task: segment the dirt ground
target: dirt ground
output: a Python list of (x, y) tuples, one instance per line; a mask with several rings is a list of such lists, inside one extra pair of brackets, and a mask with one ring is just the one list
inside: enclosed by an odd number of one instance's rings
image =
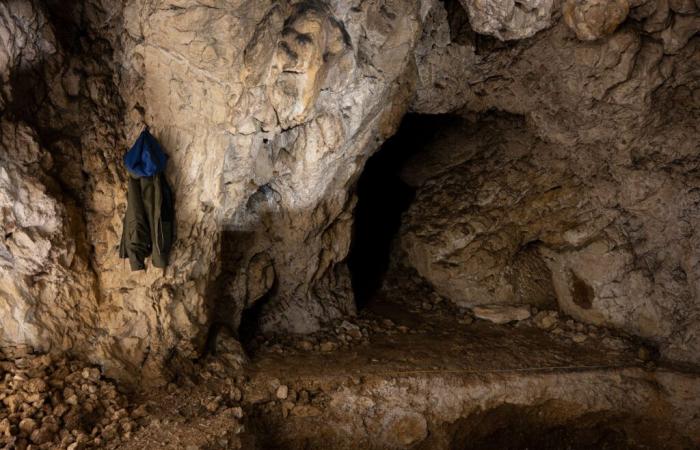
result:
[[(563, 317), (543, 325), (536, 318), (500, 325), (478, 319), (439, 298), (416, 282), (407, 290), (387, 289), (356, 317), (338, 321), (309, 336), (255, 336), (245, 344), (249, 362), (237, 361), (223, 350), (183, 370), (183, 375), (166, 389), (141, 394), (135, 401), (147, 407), (149, 417), (123, 448), (181, 448), (192, 449), (239, 448), (346, 448), (587, 449), (696, 448), (692, 438), (680, 435), (666, 416), (677, 406), (657, 405), (656, 390), (644, 391), (669, 373), (680, 375), (689, 387), (682, 393), (690, 398), (700, 395), (700, 373), (692, 368), (675, 368), (655, 359), (654, 349), (645, 343)], [(481, 405), (474, 410), (465, 405), (453, 418), (439, 418), (444, 395), (473, 397), (458, 400)], [(572, 407), (569, 390), (585, 398), (587, 389), (601, 389), (585, 407)], [(513, 390), (533, 391), (519, 400), (510, 400)], [(635, 401), (649, 409), (635, 413)], [(394, 412), (399, 410), (402, 418), (391, 423)], [(623, 404), (629, 395), (630, 405)]]

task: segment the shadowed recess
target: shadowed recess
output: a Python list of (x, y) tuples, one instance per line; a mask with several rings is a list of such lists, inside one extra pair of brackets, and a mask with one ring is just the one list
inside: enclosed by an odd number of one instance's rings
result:
[(430, 115), (408, 114), (404, 118), (396, 134), (385, 142), (382, 146), (368, 161), (357, 183), (356, 191), (358, 198), (353, 229), (353, 238), (348, 259), (356, 301), (359, 308), (365, 307), (382, 283), (383, 276), (388, 268), (392, 242), (400, 227), (402, 213), (407, 210), (415, 195), (414, 189), (400, 179), (400, 171), (409, 158), (425, 149), (426, 145), (431, 142), (437, 130), (449, 123), (458, 119), (448, 115)]

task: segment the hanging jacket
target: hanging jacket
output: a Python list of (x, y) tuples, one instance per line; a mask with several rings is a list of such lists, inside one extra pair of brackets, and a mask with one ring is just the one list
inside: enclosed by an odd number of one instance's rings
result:
[(145, 129), (123, 159), (129, 174), (127, 201), (127, 209), (123, 222), (123, 232), (119, 250), (121, 258), (128, 258), (132, 270), (145, 270), (144, 259), (150, 255), (154, 267), (165, 268), (168, 263), (168, 257), (174, 238), (174, 213), (172, 192), (163, 172), (168, 161), (156, 139)]

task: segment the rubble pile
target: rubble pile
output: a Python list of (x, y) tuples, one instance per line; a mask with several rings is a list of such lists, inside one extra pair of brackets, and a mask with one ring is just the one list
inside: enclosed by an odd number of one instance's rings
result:
[(115, 448), (121, 441), (126, 441), (139, 426), (139, 420), (145, 414), (142, 409), (131, 410), (127, 398), (117, 390), (116, 385), (103, 377), (99, 369), (81, 362), (64, 359), (53, 359), (47, 355), (36, 355), (7, 360), (0, 357), (0, 448), (15, 449), (61, 449), (76, 450), (88, 448)]

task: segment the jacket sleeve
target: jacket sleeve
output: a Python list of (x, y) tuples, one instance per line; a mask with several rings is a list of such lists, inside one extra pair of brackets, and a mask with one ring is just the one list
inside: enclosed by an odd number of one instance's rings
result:
[(153, 225), (151, 238), (153, 243), (152, 262), (155, 267), (163, 268), (167, 266), (171, 247), (174, 240), (174, 212), (172, 192), (163, 173), (159, 173), (155, 177), (153, 197), (152, 222)]
[(144, 261), (151, 251), (151, 241), (148, 220), (142, 197), (141, 183), (140, 179), (129, 176), (128, 195), (128, 202), (124, 225), (120, 254), (129, 258), (130, 264), (132, 270), (141, 270), (145, 269)]

